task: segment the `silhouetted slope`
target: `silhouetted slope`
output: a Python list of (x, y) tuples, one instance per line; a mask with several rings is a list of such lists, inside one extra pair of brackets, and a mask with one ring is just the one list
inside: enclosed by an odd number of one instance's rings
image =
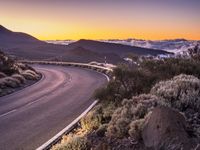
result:
[(104, 62), (104, 58), (106, 55), (108, 63), (115, 63), (123, 61), (124, 57), (131, 53), (142, 55), (149, 55), (166, 54), (167, 52), (159, 50), (155, 50), (143, 48), (129, 46), (118, 44), (101, 42), (89, 40), (80, 40), (71, 44), (67, 45), (60, 45), (52, 44), (41, 41), (30, 35), (24, 33), (18, 32), (13, 32), (0, 25), (0, 47), (3, 51), (16, 56), (20, 58), (30, 59), (45, 60), (50, 60), (54, 59), (61, 60), (79, 62), (86, 62), (95, 61)]
[(17, 32), (13, 32), (0, 25), (0, 44), (9, 48), (16, 47), (16, 45), (20, 45), (23, 44), (21, 45), (32, 44), (44, 44), (45, 42), (39, 40), (34, 37), (29, 35), (25, 33)]
[(78, 62), (92, 62), (90, 61), (104, 62), (105, 60), (105, 55), (107, 59), (108, 64), (109, 63), (116, 63), (121, 62), (124, 60), (117, 55), (113, 53), (100, 53), (92, 51), (93, 50), (86, 49), (82, 47), (76, 47), (76, 48), (69, 50), (64, 53), (64, 60)]
[(111, 43), (102, 42), (90, 40), (80, 40), (74, 43), (69, 44), (68, 47), (72, 48), (73, 47), (81, 47), (92, 50), (93, 51), (101, 53), (113, 53), (117, 54), (122, 57), (123, 57), (130, 53), (134, 53), (140, 55), (149, 55), (147, 54), (154, 55), (163, 54), (167, 54), (169, 53), (161, 50), (157, 50), (144, 48), (130, 46), (126, 45)]
[(60, 45), (56, 45), (47, 43), (43, 41), (41, 41), (32, 36), (25, 33), (17, 32), (13, 32), (0, 25), (0, 49), (4, 50), (3, 51), (17, 56), (20, 57), (28, 59), (47, 59), (58, 56), (58, 55), (62, 54), (66, 50), (66, 46)]

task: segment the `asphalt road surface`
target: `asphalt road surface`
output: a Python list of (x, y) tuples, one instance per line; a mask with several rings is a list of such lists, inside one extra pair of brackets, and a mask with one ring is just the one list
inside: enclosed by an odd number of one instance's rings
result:
[(66, 126), (69, 124), (77, 117), (86, 109), (91, 105), (93, 101), (92, 96), (95, 89), (102, 86), (106, 83), (106, 78), (101, 74), (91, 70), (84, 69), (72, 67), (53, 66), (45, 65), (36, 65), (35, 68), (43, 74), (43, 78), (35, 84), (24, 89), (14, 93), (0, 98), (0, 150), (30, 150), (35, 149), (47, 141)]

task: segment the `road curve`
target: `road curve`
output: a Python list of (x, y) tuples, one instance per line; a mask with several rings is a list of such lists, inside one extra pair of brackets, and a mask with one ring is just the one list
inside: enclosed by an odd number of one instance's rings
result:
[(53, 66), (45, 65), (36, 65), (35, 68), (43, 74), (43, 78), (35, 84), (22, 90), (7, 96), (0, 97), (0, 131), (1, 135), (0, 142), (0, 149), (5, 150), (32, 150), (38, 147), (42, 144), (48, 140), (70, 123), (78, 116), (93, 102), (92, 97), (94, 90), (106, 83), (106, 78), (102, 75), (96, 72), (91, 70), (72, 67)]

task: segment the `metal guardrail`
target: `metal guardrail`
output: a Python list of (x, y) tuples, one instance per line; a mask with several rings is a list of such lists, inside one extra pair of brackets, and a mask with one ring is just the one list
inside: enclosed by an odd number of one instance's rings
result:
[(32, 61), (20, 60), (22, 61), (17, 61), (19, 62), (33, 64), (45, 64), (58, 65), (73, 66), (88, 68), (91, 67), (91, 69), (93, 68), (100, 69), (112, 72), (114, 70), (111, 68), (105, 67), (97, 65), (93, 65), (85, 63), (81, 63), (67, 62), (63, 62), (47, 61)]

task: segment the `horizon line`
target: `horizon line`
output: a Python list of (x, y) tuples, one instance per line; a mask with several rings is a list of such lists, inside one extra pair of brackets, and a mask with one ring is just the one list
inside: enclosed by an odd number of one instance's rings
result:
[(34, 37), (35, 38), (42, 41), (67, 41), (67, 40), (74, 41), (78, 41), (83, 39), (88, 40), (95, 40), (99, 41), (104, 40), (126, 40), (133, 39), (138, 40), (153, 41), (158, 41), (173, 40), (179, 40), (183, 39), (181, 40), (194, 41), (200, 41), (200, 39), (191, 39), (182, 37), (170, 38), (163, 38), (157, 39), (151, 38), (153, 39), (145, 38), (130, 37), (124, 38), (84, 38), (72, 39), (68, 38), (64, 39), (45, 39), (38, 37), (40, 36), (35, 36), (30, 33), (22, 31), (15, 31), (11, 29), (9, 29), (3, 25), (1, 24), (0, 23), (0, 27), (2, 27), (12, 32), (20, 33), (24, 33)]

